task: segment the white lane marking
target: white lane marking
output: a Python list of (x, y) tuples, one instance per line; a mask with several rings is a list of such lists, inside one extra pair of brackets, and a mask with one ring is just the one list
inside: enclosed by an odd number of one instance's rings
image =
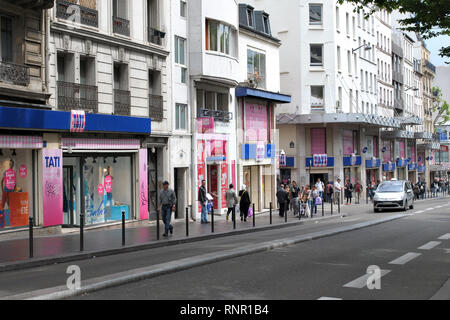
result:
[(402, 265), (403, 265), (416, 258), (422, 254), (420, 253), (412, 253), (410, 252), (390, 262), (389, 263), (389, 264)]
[(424, 210), (415, 212), (415, 214), (419, 214), (425, 212), (423, 211)]
[(429, 209), (425, 209), (425, 211), (430, 211), (435, 209), (433, 208), (427, 208)]
[(344, 300), (340, 298), (328, 297), (321, 297), (317, 300)]
[(418, 248), (418, 249), (423, 250), (428, 250), (432, 249), (442, 243), (438, 241), (431, 241), (424, 245)]
[(450, 239), (450, 233), (448, 233), (438, 238), (440, 240), (446, 240)]
[[(356, 288), (360, 289), (366, 287), (368, 278), (372, 275), (369, 274), (366, 274), (344, 285), (343, 287)], [(390, 272), (392, 270), (381, 270), (381, 277), (382, 277)]]
[(442, 208), (444, 206), (436, 206), (436, 209)]

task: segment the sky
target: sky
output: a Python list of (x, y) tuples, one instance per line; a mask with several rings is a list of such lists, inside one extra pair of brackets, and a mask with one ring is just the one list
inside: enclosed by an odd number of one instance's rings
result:
[(441, 66), (446, 65), (444, 61), (450, 62), (450, 58), (445, 59), (439, 56), (439, 52), (441, 47), (450, 45), (450, 36), (445, 36), (443, 35), (438, 37), (426, 40), (427, 48), (430, 52), (431, 57), (430, 58), (432, 63), (436, 66)]

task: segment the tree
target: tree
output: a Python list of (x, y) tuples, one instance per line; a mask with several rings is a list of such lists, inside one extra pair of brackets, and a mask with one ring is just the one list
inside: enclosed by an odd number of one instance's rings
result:
[(440, 126), (450, 121), (450, 106), (448, 102), (442, 99), (442, 92), (440, 88), (438, 87), (433, 87), (432, 91), (435, 98), (433, 109), (433, 112), (438, 112), (437, 116), (436, 117), (433, 122), (434, 126)]
[[(398, 20), (401, 26), (401, 30), (418, 33), (424, 40), (436, 37), (440, 35), (445, 35), (450, 36), (450, 0), (337, 0), (340, 4), (347, 2), (354, 4), (356, 7), (355, 11), (360, 12), (365, 12), (366, 17), (380, 9), (384, 9), (389, 12), (396, 10), (403, 14), (410, 14), (409, 18)], [(445, 46), (440, 49), (439, 56), (449, 58), (450, 56), (450, 46)], [(367, 13), (364, 9), (369, 10)], [(450, 62), (446, 62), (448, 65)]]

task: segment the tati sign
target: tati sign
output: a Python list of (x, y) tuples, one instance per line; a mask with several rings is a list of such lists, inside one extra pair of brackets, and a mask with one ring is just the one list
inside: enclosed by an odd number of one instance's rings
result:
[(72, 109), (71, 114), (70, 132), (84, 132), (86, 124), (86, 118), (85, 111), (77, 110), (73, 110)]

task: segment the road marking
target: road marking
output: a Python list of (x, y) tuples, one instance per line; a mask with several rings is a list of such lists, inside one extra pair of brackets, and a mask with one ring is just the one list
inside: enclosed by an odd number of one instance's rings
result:
[(416, 258), (422, 254), (420, 253), (408, 253), (390, 262), (389, 263), (389, 264), (402, 265), (403, 265)]
[(446, 240), (450, 239), (450, 233), (448, 233), (438, 238), (440, 240)]
[[(366, 287), (368, 278), (372, 275), (369, 274), (366, 274), (344, 285), (343, 287), (356, 288), (360, 289)], [(390, 272), (392, 270), (381, 270), (381, 277), (382, 277)]]
[(423, 211), (424, 210), (415, 212), (415, 214), (419, 214), (425, 212)]
[(418, 248), (418, 249), (423, 250), (428, 250), (432, 249), (442, 243), (438, 241), (431, 241), (424, 245)]
[(442, 208), (444, 206), (436, 206), (436, 209)]
[(317, 300), (344, 300), (340, 298), (328, 297), (321, 297)]
[(430, 211), (435, 209), (433, 208), (427, 208), (429, 209), (425, 209), (425, 211)]

